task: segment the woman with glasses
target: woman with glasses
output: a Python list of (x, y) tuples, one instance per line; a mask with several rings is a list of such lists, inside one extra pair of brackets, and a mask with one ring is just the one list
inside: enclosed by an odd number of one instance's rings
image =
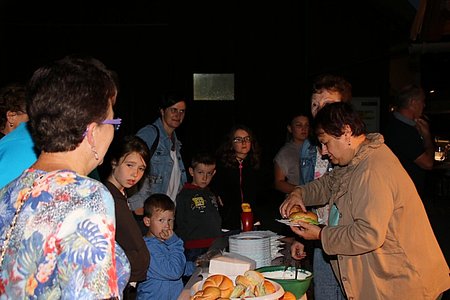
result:
[(130, 265), (123, 251), (115, 241), (116, 225), (113, 197), (102, 183), (86, 176), (101, 163), (114, 135), (114, 126), (121, 122), (114, 118), (113, 106), (116, 100), (117, 88), (113, 75), (97, 59), (69, 56), (40, 68), (33, 75), (28, 85), (29, 96), (27, 106), (32, 137), (36, 146), (41, 152), (36, 162), (0, 191), (1, 204), (0, 209), (0, 293), (2, 299), (23, 299), (27, 298), (46, 299), (52, 298), (65, 299), (108, 299), (120, 297), (130, 274)]
[[(216, 175), (211, 184), (221, 199), (222, 205), (220, 208), (222, 219), (222, 228), (232, 230), (241, 230), (241, 205), (243, 202), (250, 203), (252, 209), (255, 210), (256, 202), (262, 198), (264, 185), (262, 182), (261, 165), (261, 150), (256, 138), (251, 129), (244, 125), (235, 125), (226, 136), (224, 141), (217, 151), (218, 158), (218, 162)], [(254, 213), (256, 218), (257, 220), (257, 213)]]
[[(138, 192), (128, 198), (129, 206), (137, 215), (142, 216), (144, 202), (151, 194), (158, 193), (162, 193), (167, 195), (175, 202), (177, 196), (187, 179), (186, 172), (180, 151), (182, 143), (178, 140), (175, 130), (182, 124), (184, 119), (186, 110), (186, 96), (176, 93), (170, 93), (163, 97), (159, 107), (160, 117), (151, 124), (147, 125), (139, 130), (136, 135), (144, 140), (150, 149), (154, 148), (154, 152), (151, 151), (150, 168), (148, 174), (144, 179), (143, 183)], [(156, 148), (152, 147), (154, 144)]]

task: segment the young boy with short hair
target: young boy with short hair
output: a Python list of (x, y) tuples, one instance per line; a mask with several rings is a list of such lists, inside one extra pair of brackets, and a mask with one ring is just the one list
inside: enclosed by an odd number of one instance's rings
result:
[(219, 198), (208, 188), (208, 186), (216, 172), (216, 163), (214, 157), (208, 153), (201, 152), (194, 155), (191, 161), (191, 165), (188, 169), (193, 181), (185, 184), (176, 199), (176, 226), (175, 230), (178, 236), (184, 241), (185, 253), (187, 261), (195, 262), (200, 255), (206, 253), (216, 239), (222, 236), (221, 225), (222, 221), (218, 209)]
[(173, 230), (175, 215), (175, 205), (171, 198), (165, 194), (153, 194), (144, 201), (144, 223), (149, 229), (144, 239), (151, 256), (150, 265), (147, 271), (147, 279), (139, 283), (137, 289), (137, 299), (177, 299), (183, 288), (182, 276), (191, 276), (196, 266), (191, 262), (187, 262), (184, 253), (183, 241), (175, 234)]

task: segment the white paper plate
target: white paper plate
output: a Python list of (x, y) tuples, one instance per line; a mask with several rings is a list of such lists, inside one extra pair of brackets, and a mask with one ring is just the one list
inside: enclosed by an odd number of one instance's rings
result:
[(293, 226), (300, 227), (300, 225), (298, 224), (291, 223), (290, 220), (286, 219), (276, 219), (276, 221), (277, 221), (284, 224), (289, 226)]

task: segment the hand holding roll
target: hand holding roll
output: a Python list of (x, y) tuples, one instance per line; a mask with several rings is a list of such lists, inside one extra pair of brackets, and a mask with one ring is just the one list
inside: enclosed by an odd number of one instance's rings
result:
[(306, 212), (306, 207), (305, 207), (302, 195), (302, 190), (300, 187), (296, 187), (288, 196), (281, 205), (279, 209), (280, 213), (283, 218), (287, 218), (291, 212), (291, 210), (294, 206), (298, 206), (302, 209), (300, 210)]

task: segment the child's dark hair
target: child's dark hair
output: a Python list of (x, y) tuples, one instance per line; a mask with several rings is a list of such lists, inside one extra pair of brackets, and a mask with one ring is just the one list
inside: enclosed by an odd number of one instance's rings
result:
[(120, 158), (124, 156), (133, 152), (137, 152), (140, 155), (147, 165), (146, 172), (149, 170), (150, 151), (147, 145), (140, 137), (132, 135), (127, 135), (121, 141), (115, 140), (110, 149), (110, 158), (111, 162), (119, 162)]
[(194, 155), (191, 160), (191, 167), (194, 168), (199, 164), (211, 165), (215, 165), (216, 163), (215, 158), (211, 153), (207, 152), (201, 152), (194, 154)]
[(144, 216), (149, 217), (151, 217), (154, 211), (158, 210), (165, 211), (175, 211), (175, 205), (171, 198), (165, 194), (159, 193), (155, 193), (157, 194), (153, 194), (146, 199), (144, 203)]
[(251, 166), (255, 169), (259, 169), (261, 162), (261, 149), (259, 144), (254, 133), (248, 126), (241, 124), (235, 124), (231, 129), (226, 136), (224, 141), (219, 147), (217, 151), (216, 150), (217, 155), (224, 165), (225, 167), (234, 168), (238, 168), (239, 165), (236, 159), (236, 154), (233, 146), (236, 130), (243, 130), (247, 132), (250, 137), (250, 141), (252, 145), (251, 149), (247, 156)]
[[(118, 136), (114, 138), (112, 143), (105, 157), (105, 161), (109, 161), (109, 164), (103, 164), (99, 169), (102, 178), (107, 178), (111, 174), (112, 170), (112, 163), (119, 163), (121, 157), (130, 153), (135, 152), (139, 154), (146, 163), (146, 167), (144, 173), (143, 178), (147, 175), (150, 169), (150, 151), (147, 145), (140, 137), (132, 135), (128, 135), (122, 138)], [(137, 192), (140, 188), (143, 182), (142, 178), (137, 184), (127, 190), (128, 197)]]

